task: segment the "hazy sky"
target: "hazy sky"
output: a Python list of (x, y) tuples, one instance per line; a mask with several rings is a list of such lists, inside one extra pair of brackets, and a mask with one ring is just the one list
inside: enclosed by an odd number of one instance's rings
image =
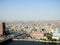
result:
[(25, 21), (30, 20), (60, 20), (60, 0), (0, 0), (0, 21), (7, 21), (20, 20), (24, 21), (25, 19)]

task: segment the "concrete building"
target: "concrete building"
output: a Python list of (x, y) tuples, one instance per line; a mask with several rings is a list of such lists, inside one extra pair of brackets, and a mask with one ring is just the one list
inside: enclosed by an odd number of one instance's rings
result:
[(3, 24), (4, 23), (0, 22), (0, 36), (3, 35)]
[(30, 34), (32, 38), (37, 39), (44, 39), (44, 33), (38, 32), (33, 32)]
[(53, 34), (52, 39), (55, 39), (59, 40), (60, 38), (60, 31), (57, 27)]

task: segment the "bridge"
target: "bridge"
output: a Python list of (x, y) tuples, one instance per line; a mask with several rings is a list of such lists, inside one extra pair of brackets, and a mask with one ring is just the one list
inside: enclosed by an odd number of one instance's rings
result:
[(0, 40), (0, 43), (4, 42), (8, 40), (16, 38), (16, 37), (24, 34), (23, 32), (17, 33), (19, 32), (15, 32), (15, 33), (9, 35), (5, 38), (2, 40)]

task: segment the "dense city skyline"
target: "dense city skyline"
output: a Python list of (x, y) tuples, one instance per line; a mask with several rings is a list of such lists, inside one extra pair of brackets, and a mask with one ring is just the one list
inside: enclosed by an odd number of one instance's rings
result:
[(20, 20), (24, 21), (25, 19), (25, 21), (30, 20), (60, 20), (60, 0), (0, 0), (0, 21), (11, 21), (15, 20), (13, 21), (18, 20), (19, 21)]

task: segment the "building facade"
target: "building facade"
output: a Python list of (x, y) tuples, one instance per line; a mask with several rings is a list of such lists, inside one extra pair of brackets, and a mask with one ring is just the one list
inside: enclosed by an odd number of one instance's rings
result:
[(32, 38), (37, 39), (44, 39), (44, 33), (38, 32), (33, 32), (30, 34)]
[(4, 23), (0, 22), (0, 36), (3, 35), (3, 24)]
[(59, 40), (60, 38), (60, 31), (57, 27), (53, 34), (52, 39), (55, 39)]

